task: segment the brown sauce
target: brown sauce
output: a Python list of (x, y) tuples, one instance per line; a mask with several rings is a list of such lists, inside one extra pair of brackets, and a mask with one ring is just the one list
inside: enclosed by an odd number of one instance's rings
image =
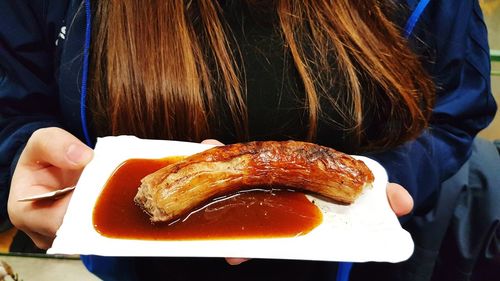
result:
[(103, 236), (118, 238), (157, 240), (231, 239), (240, 238), (291, 237), (307, 233), (321, 223), (322, 217), (320, 210), (301, 193), (278, 189), (268, 190), (254, 190), (237, 193), (223, 198), (215, 199), (199, 209), (173, 223), (151, 223), (148, 215), (141, 210), (133, 201), (142, 178), (148, 174), (174, 162), (179, 161), (182, 157), (173, 157), (162, 159), (130, 159), (120, 165), (108, 181), (96, 203), (93, 214), (93, 221), (95, 229)]

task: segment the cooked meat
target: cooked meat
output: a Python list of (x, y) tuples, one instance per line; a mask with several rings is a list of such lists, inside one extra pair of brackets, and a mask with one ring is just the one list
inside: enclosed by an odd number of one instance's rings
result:
[(151, 221), (170, 221), (179, 217), (213, 198), (236, 192), (240, 190), (258, 187), (263, 188), (284, 187), (318, 194), (342, 203), (350, 204), (360, 195), (363, 188), (373, 182), (374, 176), (364, 162), (333, 149), (306, 142), (290, 141), (264, 141), (258, 142), (240, 143), (212, 148), (197, 154), (192, 155), (174, 164), (165, 167), (143, 178), (134, 201), (151, 216)]

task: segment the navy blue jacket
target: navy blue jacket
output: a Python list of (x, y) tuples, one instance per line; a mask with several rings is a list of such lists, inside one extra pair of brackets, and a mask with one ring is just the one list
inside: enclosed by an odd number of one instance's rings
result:
[[(84, 67), (88, 21), (86, 7), (82, 1), (56, 0), (0, 0), (0, 219), (7, 220), (6, 205), (11, 177), (20, 154), (27, 140), (36, 129), (51, 126), (64, 128), (91, 145), (92, 139), (86, 139), (82, 123), (85, 119), (85, 96), (81, 94), (85, 89), (86, 72)], [(496, 105), (491, 93), (489, 50), (486, 26), (477, 0), (448, 1), (444, 0), (431, 1), (416, 23), (415, 28), (409, 37), (410, 44), (427, 59), (432, 58), (433, 62), (424, 61), (424, 65), (438, 87), (437, 100), (429, 128), (417, 139), (386, 152), (369, 155), (381, 163), (386, 169), (392, 182), (397, 182), (407, 188), (415, 200), (417, 208), (423, 205), (438, 189), (441, 183), (455, 173), (469, 157), (473, 140), (478, 132), (490, 123), (496, 111)], [(428, 1), (409, 0), (405, 2), (411, 10), (420, 8), (417, 4)]]

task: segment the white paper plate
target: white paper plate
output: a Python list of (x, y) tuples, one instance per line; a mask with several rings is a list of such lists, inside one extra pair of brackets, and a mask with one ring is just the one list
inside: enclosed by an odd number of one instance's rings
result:
[(315, 198), (315, 202), (323, 212), (323, 220), (321, 224), (306, 235), (291, 238), (181, 241), (162, 241), (115, 239), (102, 236), (93, 228), (92, 213), (96, 200), (109, 177), (120, 163), (131, 158), (160, 158), (169, 156), (188, 155), (202, 151), (213, 146), (195, 143), (155, 140), (145, 140), (130, 136), (100, 138), (97, 143), (93, 160), (84, 170), (77, 185), (62, 224), (52, 247), (48, 250), (48, 254), (89, 254), (107, 256), (165, 256), (188, 257), (237, 257), (363, 262), (370, 261), (399, 262), (405, 260), (411, 256), (414, 246), (410, 234), (401, 227), (397, 218), (391, 210), (386, 196), (387, 176), (384, 168), (374, 160), (359, 156), (354, 157), (364, 161), (375, 175), (375, 181), (372, 188), (367, 188), (353, 204), (346, 206), (326, 202)]

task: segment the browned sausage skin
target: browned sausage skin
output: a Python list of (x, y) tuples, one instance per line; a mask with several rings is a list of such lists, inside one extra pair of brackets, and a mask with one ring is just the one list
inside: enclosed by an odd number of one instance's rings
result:
[(143, 178), (134, 201), (149, 214), (153, 222), (173, 220), (192, 210), (209, 199), (242, 190), (257, 187), (262, 188), (283, 187), (315, 193), (343, 203), (350, 204), (360, 195), (363, 188), (373, 182), (374, 176), (364, 162), (330, 148), (311, 143), (295, 141), (256, 141), (258, 142), (240, 143), (223, 146), (218, 146), (190, 156), (176, 163), (165, 167)]

